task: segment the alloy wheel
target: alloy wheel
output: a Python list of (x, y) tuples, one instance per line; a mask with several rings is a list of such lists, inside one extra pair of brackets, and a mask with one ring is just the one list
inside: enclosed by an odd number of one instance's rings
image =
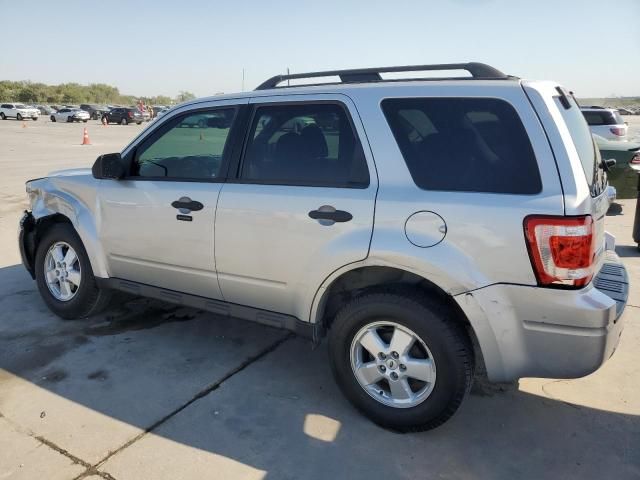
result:
[(354, 337), (351, 345), (350, 356), (352, 370), (359, 384), (372, 398), (385, 405), (397, 408), (412, 408), (427, 399), (433, 390), (436, 380), (436, 366), (432, 355), (426, 344), (416, 333), (404, 326), (392, 321), (378, 321), (366, 325), (360, 329)]

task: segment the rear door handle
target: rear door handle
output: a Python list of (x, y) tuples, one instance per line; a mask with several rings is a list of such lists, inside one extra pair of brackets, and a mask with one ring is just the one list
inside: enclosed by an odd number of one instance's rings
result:
[(198, 201), (192, 200), (188, 197), (181, 197), (181, 198), (171, 203), (171, 206), (175, 208), (180, 210), (180, 212), (184, 214), (188, 213), (192, 211), (198, 211), (203, 209), (204, 205)]
[(333, 206), (325, 205), (318, 208), (320, 209), (310, 211), (308, 214), (309, 217), (315, 220), (323, 220), (333, 222), (347, 222), (353, 219), (352, 214), (346, 211), (340, 210), (336, 210)]

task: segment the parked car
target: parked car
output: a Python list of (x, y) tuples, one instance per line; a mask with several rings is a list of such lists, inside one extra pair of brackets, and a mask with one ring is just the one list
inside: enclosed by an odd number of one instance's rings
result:
[(78, 108), (69, 108), (65, 107), (50, 115), (50, 120), (53, 122), (82, 122), (86, 123), (90, 118), (89, 114), (85, 111)]
[(629, 109), (623, 108), (618, 107), (617, 110), (620, 115), (633, 115), (634, 113), (635, 112)]
[(85, 111), (90, 114), (90, 119), (95, 120), (101, 119), (104, 114), (110, 110), (106, 105), (88, 104), (81, 104), (79, 108)]
[(119, 107), (111, 110), (103, 115), (101, 121), (106, 124), (111, 123), (117, 123), (122, 125), (126, 125), (130, 123), (135, 123), (139, 125), (145, 120), (141, 112), (135, 108)]
[(30, 118), (34, 121), (38, 120), (40, 113), (37, 109), (18, 103), (4, 103), (0, 105), (0, 119), (5, 120), (9, 118), (15, 118), (20, 121)]
[(160, 118), (170, 111), (171, 107), (165, 107), (163, 108), (158, 110), (154, 119), (156, 120)]
[[(470, 391), (477, 359), (491, 381), (511, 381), (522, 377), (579, 378), (596, 370), (614, 353), (622, 333), (628, 290), (627, 272), (613, 249), (616, 239), (604, 230), (608, 180), (588, 126), (573, 96), (555, 83), (521, 80), (483, 64), (469, 63), (279, 75), (262, 83), (256, 91), (201, 99), (176, 106), (119, 152), (99, 156), (91, 170), (59, 172), (26, 183), (31, 208), (22, 219), (19, 241), (23, 262), (49, 308), (63, 319), (85, 318), (105, 308), (114, 289), (289, 329), (318, 341), (327, 337), (331, 371), (346, 397), (374, 422), (397, 431), (418, 431), (437, 427), (453, 415)], [(471, 77), (382, 81), (381, 72), (467, 69)], [(338, 84), (286, 87), (287, 79), (308, 80), (327, 76), (339, 77)], [(181, 124), (205, 118), (203, 129), (180, 128)]]
[(640, 166), (640, 143), (632, 142), (628, 142), (610, 141), (597, 135), (593, 135), (603, 160), (615, 160), (616, 162), (610, 169), (607, 174), (609, 183), (616, 188), (617, 198), (622, 199), (627, 199), (636, 198), (638, 193), (637, 191), (638, 181), (637, 173), (633, 166)]
[(592, 133), (609, 140), (626, 140), (628, 127), (620, 115), (617, 110), (609, 108), (592, 107), (586, 108), (582, 107), (582, 112), (590, 128)]
[(52, 107), (45, 105), (37, 105), (35, 106), (39, 111), (41, 115), (43, 115), (48, 116), (56, 112), (55, 111)]

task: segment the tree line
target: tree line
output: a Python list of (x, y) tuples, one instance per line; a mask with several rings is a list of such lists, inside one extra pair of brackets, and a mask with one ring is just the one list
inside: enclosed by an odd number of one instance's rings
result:
[(50, 85), (27, 81), (12, 81), (2, 80), (0, 84), (0, 101), (8, 102), (12, 101), (33, 104), (50, 104), (54, 105), (87, 103), (94, 104), (108, 104), (131, 105), (142, 99), (145, 104), (166, 105), (182, 102), (194, 98), (194, 94), (183, 90), (174, 98), (162, 95), (154, 96), (137, 96), (121, 94), (117, 88), (106, 84), (97, 83), (86, 85), (75, 83), (65, 83), (57, 85)]

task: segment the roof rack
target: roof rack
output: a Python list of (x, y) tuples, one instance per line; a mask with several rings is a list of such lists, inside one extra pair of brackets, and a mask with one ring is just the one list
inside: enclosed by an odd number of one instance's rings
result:
[[(419, 71), (433, 71), (464, 70), (468, 71), (473, 79), (505, 79), (514, 78), (507, 75), (491, 66), (482, 63), (472, 62), (467, 63), (444, 64), (422, 65), (398, 66), (375, 68), (352, 69), (314, 72), (283, 75), (277, 75), (268, 79), (257, 87), (256, 90), (262, 90), (275, 88), (284, 81), (293, 79), (314, 78), (332, 76), (339, 76), (342, 83), (377, 82), (385, 80), (381, 77), (380, 73)], [(457, 78), (466, 79), (469, 77), (454, 77)], [(412, 80), (429, 80), (421, 78)]]

